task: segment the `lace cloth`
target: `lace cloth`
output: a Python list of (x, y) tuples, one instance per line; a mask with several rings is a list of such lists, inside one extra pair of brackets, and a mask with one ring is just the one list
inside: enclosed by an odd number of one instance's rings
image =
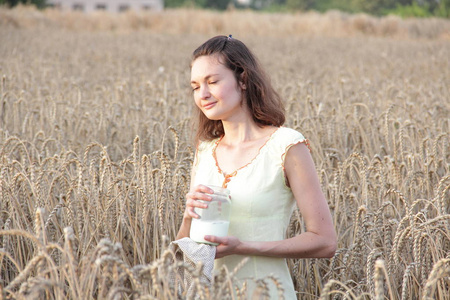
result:
[[(214, 262), (216, 251), (216, 247), (212, 245), (198, 243), (187, 237), (171, 242), (170, 247), (175, 254), (177, 260), (182, 260), (196, 270), (198, 264), (202, 264), (202, 276), (200, 276), (200, 283), (210, 285), (213, 279), (213, 274)], [(192, 294), (194, 291), (194, 279), (191, 273), (184, 268), (178, 273), (182, 279), (188, 294)]]

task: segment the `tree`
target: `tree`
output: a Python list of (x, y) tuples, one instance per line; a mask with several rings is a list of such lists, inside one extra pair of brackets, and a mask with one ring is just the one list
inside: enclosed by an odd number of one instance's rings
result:
[(296, 10), (300, 10), (304, 11), (314, 9), (316, 9), (316, 2), (318, 1), (310, 0), (286, 0), (286, 5), (288, 9)]
[(228, 6), (230, 2), (230, 0), (206, 0), (205, 3), (205, 7), (208, 8), (221, 10), (225, 10)]
[(450, 18), (450, 0), (440, 0), (439, 3), (439, 4), (433, 12), (435, 15), (439, 17)]
[(0, 5), (6, 5), (10, 7), (13, 7), (19, 4), (19, 3), (26, 4), (30, 4), (35, 5), (39, 8), (44, 8), (46, 5), (46, 0), (0, 0)]

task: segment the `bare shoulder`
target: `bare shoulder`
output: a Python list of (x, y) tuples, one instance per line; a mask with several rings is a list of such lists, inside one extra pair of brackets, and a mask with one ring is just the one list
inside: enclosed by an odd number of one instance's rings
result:
[(319, 185), (317, 173), (309, 148), (307, 144), (303, 142), (291, 146), (286, 154), (284, 171), (287, 179), (288, 186), (290, 186), (294, 193), (301, 191), (303, 192), (308, 191), (312, 189), (316, 189), (320, 188)]
[(305, 139), (305, 141), (303, 142), (299, 142), (290, 146), (286, 154), (285, 163), (285, 168), (288, 169), (291, 167), (300, 166), (298, 165), (312, 164), (312, 165), (314, 169), (314, 166), (312, 158), (308, 144)]

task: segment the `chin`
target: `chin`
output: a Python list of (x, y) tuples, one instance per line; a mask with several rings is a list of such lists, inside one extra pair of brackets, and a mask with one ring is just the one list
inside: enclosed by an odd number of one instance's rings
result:
[(207, 118), (210, 120), (217, 121), (221, 120), (221, 118), (219, 116), (211, 114), (208, 114), (204, 112), (204, 114), (206, 117)]

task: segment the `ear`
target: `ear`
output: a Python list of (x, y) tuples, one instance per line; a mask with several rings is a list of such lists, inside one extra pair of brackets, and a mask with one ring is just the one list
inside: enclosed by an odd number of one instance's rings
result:
[(246, 85), (243, 83), (247, 80), (246, 79), (247, 76), (245, 71), (240, 74), (240, 79), (239, 83), (240, 87), (242, 90), (246, 90)]

